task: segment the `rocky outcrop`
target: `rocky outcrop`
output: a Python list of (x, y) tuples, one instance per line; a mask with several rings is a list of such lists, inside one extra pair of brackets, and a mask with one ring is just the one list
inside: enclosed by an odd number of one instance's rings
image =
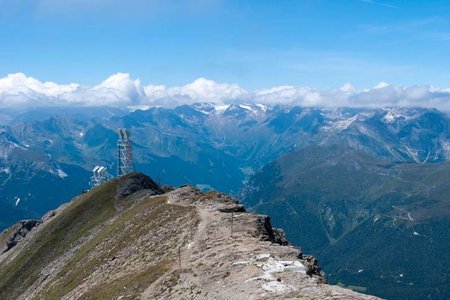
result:
[[(306, 273), (311, 276), (315, 275), (320, 276), (322, 276), (321, 269), (318, 263), (318, 262), (317, 258), (311, 255), (302, 255), (301, 258), (304, 259), (307, 263), (307, 269)], [(324, 283), (326, 282), (325, 278), (322, 278)]]
[(19, 222), (13, 226), (9, 232), (7, 230), (2, 234), (9, 235), (4, 239), (5, 243), (1, 246), (0, 250), (0, 254), (7, 252), (18, 244), (22, 240), (23, 240), (32, 229), (40, 224), (41, 222), (37, 220), (24, 220)]
[(283, 229), (279, 228), (272, 228), (274, 241), (276, 243), (285, 246), (289, 245), (289, 242), (285, 236), (285, 233)]
[(257, 221), (256, 220), (257, 232), (257, 236), (259, 236), (261, 240), (266, 241), (270, 241), (270, 242), (285, 246), (289, 245), (289, 243), (285, 236), (284, 230), (283, 230), (279, 228), (273, 228), (270, 220), (270, 216), (264, 215), (259, 215)]
[(218, 209), (220, 212), (229, 213), (245, 212), (246, 211), (243, 205), (237, 205), (233, 206), (230, 206)]
[(141, 173), (133, 173), (125, 176), (120, 180), (117, 186), (117, 192), (116, 197), (125, 197), (134, 193), (141, 190), (147, 190), (151, 191), (153, 195), (159, 195), (164, 193), (164, 190), (149, 177)]

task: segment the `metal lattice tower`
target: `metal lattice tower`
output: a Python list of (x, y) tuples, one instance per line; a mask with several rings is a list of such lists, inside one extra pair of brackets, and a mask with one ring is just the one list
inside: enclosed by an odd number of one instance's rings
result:
[(118, 156), (118, 160), (117, 175), (118, 177), (134, 172), (134, 166), (132, 154), (132, 150), (131, 141), (129, 138), (129, 133), (127, 129), (119, 129), (119, 138), (117, 142)]
[(107, 172), (107, 168), (103, 166), (95, 166), (93, 170), (92, 169), (93, 174), (90, 179), (90, 187), (93, 188), (111, 179), (113, 177)]

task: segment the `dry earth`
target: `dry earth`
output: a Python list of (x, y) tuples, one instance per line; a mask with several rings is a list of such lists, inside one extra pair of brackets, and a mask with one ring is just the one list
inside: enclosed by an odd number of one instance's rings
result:
[[(341, 287), (324, 284), (322, 277), (317, 275), (307, 275), (309, 261), (299, 258), (300, 249), (292, 246), (283, 246), (268, 240), (266, 234), (259, 224), (264, 224), (266, 216), (243, 212), (226, 213), (218, 210), (240, 210), (236, 201), (229, 196), (218, 193), (211, 193), (203, 194), (191, 187), (187, 186), (174, 190), (168, 194), (168, 203), (175, 205), (188, 206), (194, 205), (200, 217), (200, 223), (191, 241), (181, 249), (181, 266), (167, 273), (145, 291), (143, 295), (145, 299), (161, 298), (180, 299), (338, 299), (378, 299), (373, 296), (363, 295)], [(233, 222), (233, 234), (231, 227)]]

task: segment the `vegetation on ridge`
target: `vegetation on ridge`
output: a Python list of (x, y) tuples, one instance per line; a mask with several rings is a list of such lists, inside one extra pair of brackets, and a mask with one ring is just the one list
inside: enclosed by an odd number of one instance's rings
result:
[[(182, 245), (199, 221), (193, 208), (168, 205), (165, 196), (144, 197), (138, 198), (132, 196), (124, 198), (116, 198), (116, 187), (119, 180), (112, 181), (78, 197), (55, 216), (36, 229), (30, 240), (26, 245), (27, 249), (14, 249), (19, 255), (14, 259), (0, 261), (0, 299), (16, 298), (40, 280), (47, 280), (42, 289), (30, 294), (33, 298), (58, 299), (68, 294), (76, 295), (77, 291), (82, 289), (85, 282), (91, 280), (97, 281), (96, 287), (83, 296), (90, 298), (109, 298), (115, 296), (118, 292), (138, 295), (173, 263), (177, 244)], [(95, 272), (113, 267), (120, 270), (106, 278), (97, 277)], [(110, 282), (107, 287), (101, 284), (106, 280)], [(135, 243), (140, 243), (139, 247), (133, 247)], [(164, 242), (158, 239), (164, 235)], [(130, 273), (131, 265), (134, 271)], [(176, 226), (181, 222), (183, 226)], [(116, 264), (122, 264), (118, 268)]]

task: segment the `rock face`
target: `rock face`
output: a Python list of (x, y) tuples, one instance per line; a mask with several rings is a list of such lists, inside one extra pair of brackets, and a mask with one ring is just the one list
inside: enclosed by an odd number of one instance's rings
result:
[(265, 215), (260, 215), (256, 223), (257, 229), (260, 235), (261, 235), (261, 239), (267, 241), (271, 241), (272, 243), (276, 243), (280, 245), (285, 245), (283, 246), (289, 245), (289, 243), (285, 236), (285, 234), (283, 230), (279, 228), (273, 228), (271, 223), (270, 221), (270, 217)]
[(315, 257), (303, 255), (300, 249), (288, 244), (281, 230), (272, 228), (269, 217), (248, 212), (232, 197), (216, 192), (203, 193), (189, 185), (164, 192), (147, 177), (141, 174), (131, 174), (100, 186), (76, 198), (21, 239), (16, 239), (17, 244), (8, 251), (0, 254), (0, 299), (183, 299), (307, 299), (376, 299), (376, 297), (361, 294), (339, 287), (325, 284)]
[(5, 242), (0, 244), (0, 254), (8, 251), (18, 244), (21, 240), (25, 238), (26, 236), (32, 229), (40, 224), (40, 221), (36, 220), (24, 220), (19, 222), (11, 228), (12, 229), (1, 234), (5, 236), (0, 240)]

